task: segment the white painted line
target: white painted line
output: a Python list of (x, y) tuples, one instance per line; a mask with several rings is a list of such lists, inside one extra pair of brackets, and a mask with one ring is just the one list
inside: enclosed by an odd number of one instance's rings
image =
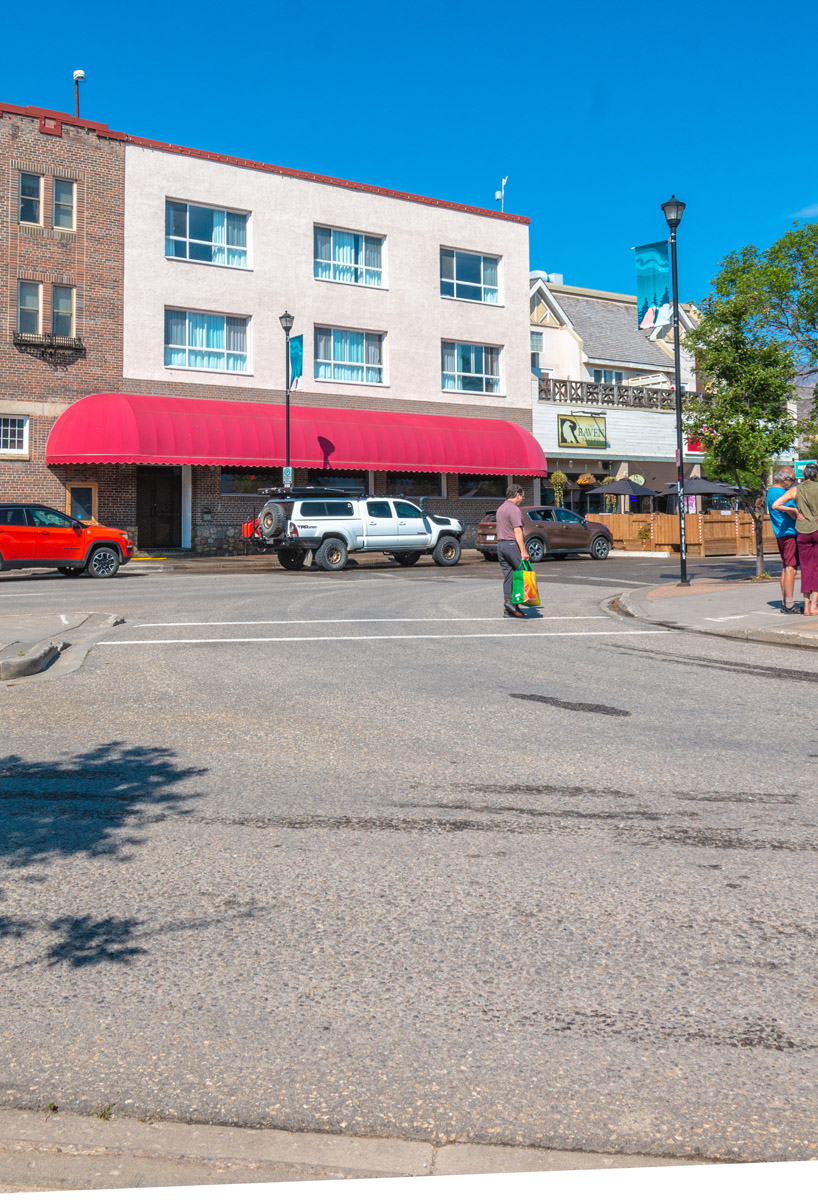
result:
[(40, 596), (48, 594), (35, 592), (31, 593), (22, 592), (24, 593), (13, 593), (7, 596), (0, 596), (0, 599), (14, 600), (19, 597)]
[[(573, 580), (587, 580), (605, 582), (629, 584), (635, 586), (650, 586), (651, 581), (642, 580), (638, 581), (628, 580), (612, 577), (601, 577), (582, 575), (584, 576), (567, 576)], [(548, 580), (543, 574), (541, 581), (547, 584)]]
[(96, 644), (104, 646), (202, 644), (307, 642), (382, 640), (446, 640), (500, 638), (569, 637), (659, 635), (669, 634), (670, 630), (657, 629), (653, 630), (566, 631), (518, 633), (431, 634), (367, 635), (313, 635), (297, 637), (197, 638), (169, 639), (152, 639), (103, 641)]
[[(282, 619), (235, 621), (172, 622), (164, 623), (140, 623), (135, 628), (163, 628), (217, 626), (302, 625), (352, 623), (400, 623), (489, 622), (504, 621), (503, 617), (447, 617), (433, 618), (342, 618), (320, 619)], [(604, 614), (593, 614), (586, 616), (548, 616), (525, 619), (532, 620), (564, 621), (609, 620)]]

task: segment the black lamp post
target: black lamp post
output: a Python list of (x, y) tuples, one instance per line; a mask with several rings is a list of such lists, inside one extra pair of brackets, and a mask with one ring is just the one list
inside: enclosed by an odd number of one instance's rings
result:
[(290, 461), (290, 332), (294, 323), (294, 317), (286, 310), (280, 317), (280, 323), (285, 333), (286, 343), (285, 365), (286, 373), (285, 430), (285, 455), (284, 486), (288, 488), (292, 486), (292, 471)]
[(674, 196), (661, 205), (670, 231), (672, 278), (676, 418), (677, 436), (677, 479), (680, 539), (680, 577), (679, 586), (690, 586), (687, 576), (685, 520), (686, 512), (686, 501), (684, 487), (684, 464), (682, 410), (682, 391), (680, 353), (680, 331), (676, 231), (686, 206)]

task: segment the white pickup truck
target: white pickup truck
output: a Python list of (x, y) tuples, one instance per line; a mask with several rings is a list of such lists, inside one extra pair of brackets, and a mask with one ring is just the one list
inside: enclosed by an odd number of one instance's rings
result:
[(319, 488), (294, 488), (289, 491), (275, 489), (257, 517), (243, 526), (244, 535), (254, 542), (274, 551), (283, 568), (300, 571), (311, 551), (317, 566), (326, 571), (341, 571), (352, 553), (380, 552), (392, 557), (402, 566), (414, 566), (425, 552), (430, 554), (437, 565), (452, 567), (460, 561), (463, 528), (456, 519), (429, 514), (405, 498), (366, 496)]

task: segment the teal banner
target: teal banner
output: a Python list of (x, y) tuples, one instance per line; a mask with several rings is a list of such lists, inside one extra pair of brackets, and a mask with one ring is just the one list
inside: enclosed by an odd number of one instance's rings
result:
[(297, 385), (297, 381), (301, 379), (303, 368), (303, 334), (290, 339), (290, 386)]
[(646, 329), (671, 324), (670, 267), (668, 241), (662, 241), (635, 247), (636, 265), (637, 316), (638, 329)]

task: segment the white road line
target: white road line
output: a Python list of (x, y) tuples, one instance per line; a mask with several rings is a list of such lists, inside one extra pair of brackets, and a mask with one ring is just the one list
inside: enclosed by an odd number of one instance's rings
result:
[[(562, 578), (569, 578), (573, 580), (587, 580), (604, 582), (629, 584), (635, 586), (650, 586), (650, 581), (641, 580), (641, 581), (626, 580), (613, 577), (599, 577), (583, 575), (584, 576), (570, 576)], [(548, 580), (543, 574), (541, 581), (546, 585)]]
[[(336, 624), (343, 623), (400, 623), (489, 622), (504, 621), (503, 617), (445, 617), (435, 618), (341, 618), (319, 619), (282, 619), (235, 621), (172, 622), (164, 623), (140, 623), (134, 628), (158, 628), (236, 626)], [(611, 619), (602, 614), (584, 616), (548, 616), (526, 619), (533, 620), (564, 621), (604, 620)]]
[(122, 640), (102, 641), (96, 645), (109, 646), (207, 644), (309, 642), (380, 640), (445, 640), (501, 638), (569, 637), (659, 635), (669, 634), (671, 630), (653, 629), (649, 630), (571, 631), (536, 631), (526, 634), (520, 633), (430, 634), (369, 635), (314, 635), (298, 637), (198, 638)]
[(19, 597), (40, 596), (48, 594), (35, 592), (31, 593), (22, 592), (24, 593), (14, 593), (7, 596), (0, 596), (0, 599), (7, 600), (12, 600)]

